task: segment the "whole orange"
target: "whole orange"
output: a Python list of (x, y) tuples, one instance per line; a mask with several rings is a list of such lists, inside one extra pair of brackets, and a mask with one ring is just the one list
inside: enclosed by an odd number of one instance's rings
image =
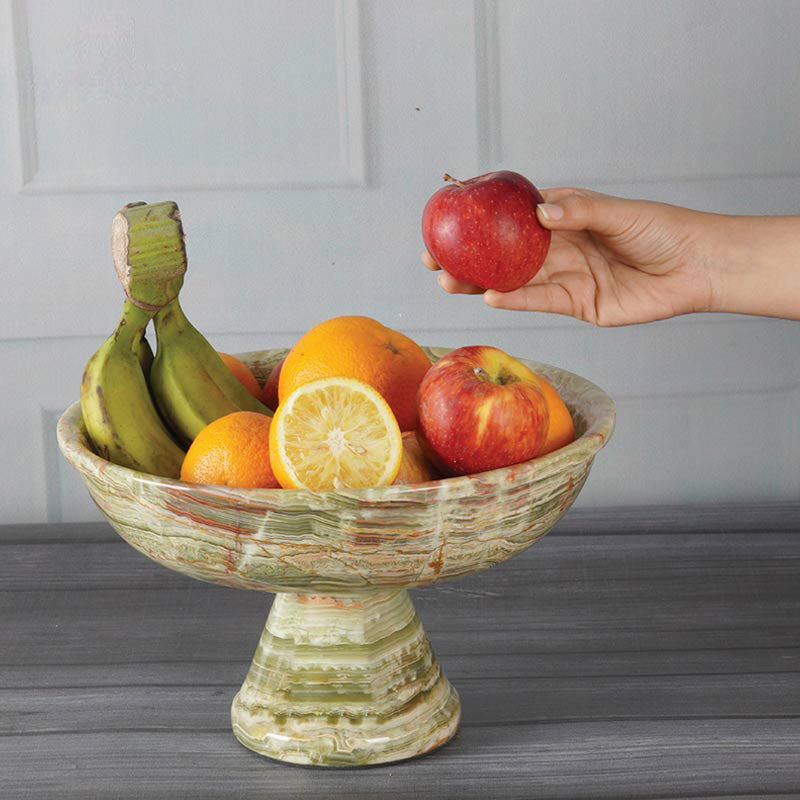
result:
[(240, 360), (234, 356), (226, 353), (218, 352), (218, 354), (231, 372), (244, 386), (248, 392), (258, 399), (261, 392), (258, 382), (251, 370)]
[(569, 410), (553, 385), (541, 375), (537, 375), (541, 381), (541, 387), (547, 401), (549, 409), (549, 424), (547, 436), (544, 444), (537, 456), (543, 456), (572, 442), (575, 437), (574, 424)]
[(405, 432), (402, 437), (403, 445), (403, 456), (400, 468), (393, 484), (414, 484), (434, 480), (439, 477), (435, 468), (424, 454), (413, 432)]
[(309, 330), (294, 346), (284, 361), (279, 378), (279, 398), (281, 402), (298, 387), (315, 379), (339, 376), (355, 378), (369, 384), (383, 396), (392, 410), (402, 431), (413, 430), (416, 426), (416, 394), (423, 377), (431, 365), (429, 358), (413, 340), (373, 319), (362, 316), (345, 316), (328, 320)]
[(205, 427), (193, 441), (184, 459), (180, 476), (182, 481), (244, 488), (280, 488), (271, 468), (269, 453), (269, 431), (272, 419), (266, 415), (254, 412), (238, 411), (219, 418)]

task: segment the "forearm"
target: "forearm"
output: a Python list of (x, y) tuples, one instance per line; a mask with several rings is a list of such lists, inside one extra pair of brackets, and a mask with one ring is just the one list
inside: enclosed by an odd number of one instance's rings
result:
[(767, 217), (727, 216), (714, 215), (713, 224), (715, 230), (706, 247), (705, 258), (712, 284), (712, 301), (710, 310), (796, 319), (800, 319), (800, 216)]

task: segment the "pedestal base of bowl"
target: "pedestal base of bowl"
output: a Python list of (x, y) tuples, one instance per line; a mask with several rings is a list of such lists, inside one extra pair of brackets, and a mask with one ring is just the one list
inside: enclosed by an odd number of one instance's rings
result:
[(233, 701), (231, 714), (234, 734), (243, 745), (265, 756), (298, 764), (325, 766), (360, 766), (396, 761), (423, 754), (444, 744), (456, 733), (460, 717), (460, 703), (456, 692), (442, 672), (406, 590), (376, 590), (350, 595), (277, 594), (246, 679)]

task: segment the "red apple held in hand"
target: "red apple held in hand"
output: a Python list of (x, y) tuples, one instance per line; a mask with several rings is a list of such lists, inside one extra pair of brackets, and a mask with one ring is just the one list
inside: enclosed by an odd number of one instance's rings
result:
[(434, 364), (424, 377), (417, 394), (418, 420), (417, 437), (425, 453), (445, 474), (456, 475), (476, 473), (522, 462), (536, 457), (545, 442), (549, 425), (549, 407), (538, 377), (525, 365), (497, 348), (486, 346), (469, 346), (452, 351)]
[(474, 284), (482, 288), (508, 292), (525, 285), (541, 268), (549, 248), (552, 233), (540, 224), (536, 215), (536, 206), (545, 201), (536, 187), (522, 175), (508, 171), (499, 171), (472, 178), (463, 182), (444, 176), (449, 183), (437, 191), (429, 200), (424, 210), (422, 220), (423, 239), (428, 251), (440, 267), (459, 280)]

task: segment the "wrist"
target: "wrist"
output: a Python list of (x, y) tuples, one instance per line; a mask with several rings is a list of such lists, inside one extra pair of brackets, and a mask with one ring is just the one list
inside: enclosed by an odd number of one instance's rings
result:
[(707, 271), (710, 288), (708, 310), (713, 311), (800, 319), (800, 217), (771, 217), (708, 215), (709, 235), (703, 237), (703, 262)]

